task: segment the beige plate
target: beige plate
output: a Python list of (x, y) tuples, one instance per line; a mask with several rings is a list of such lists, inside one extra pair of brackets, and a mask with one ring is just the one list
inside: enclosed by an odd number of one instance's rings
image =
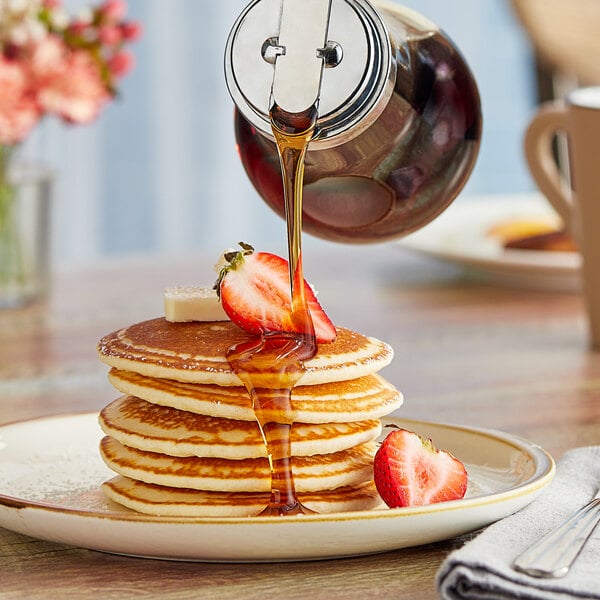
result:
[(581, 287), (580, 275), (581, 257), (577, 252), (553, 252), (534, 250), (503, 249), (498, 241), (486, 236), (487, 230), (494, 225), (514, 218), (556, 220), (557, 216), (547, 202), (538, 194), (465, 198), (457, 201), (432, 223), (397, 243), (401, 246), (462, 267), (479, 279), (498, 286), (519, 289), (559, 292), (579, 292)]
[(31, 420), (0, 427), (0, 526), (30, 536), (106, 552), (146, 557), (197, 561), (248, 562), (310, 560), (376, 553), (443, 540), (474, 530), (510, 514), (531, 502), (553, 478), (555, 468), (554, 461), (543, 449), (524, 440), (501, 432), (397, 419), (383, 420), (432, 438), (437, 446), (451, 451), (466, 464), (470, 479), (466, 497), (461, 500), (421, 507), (294, 517), (212, 518), (195, 519), (155, 517), (130, 512), (106, 501), (99, 488), (101, 483), (112, 476), (99, 457), (97, 447), (101, 435), (96, 414), (81, 414)]

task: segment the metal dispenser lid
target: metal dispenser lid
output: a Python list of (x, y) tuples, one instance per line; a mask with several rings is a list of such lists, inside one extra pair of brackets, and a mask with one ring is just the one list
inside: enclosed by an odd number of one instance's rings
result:
[(362, 131), (366, 116), (378, 116), (392, 93), (395, 74), (390, 38), (382, 18), (367, 0), (253, 0), (240, 15), (233, 27), (226, 46), (225, 71), (228, 88), (240, 112), (252, 125), (268, 136), (272, 137), (269, 113), (275, 103), (288, 112), (301, 112), (317, 103), (319, 115), (315, 143), (321, 146), (328, 145), (327, 141), (344, 132), (349, 139)]

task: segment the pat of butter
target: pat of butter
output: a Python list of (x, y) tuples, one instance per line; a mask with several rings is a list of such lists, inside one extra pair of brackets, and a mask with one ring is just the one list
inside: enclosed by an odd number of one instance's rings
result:
[(167, 321), (174, 322), (207, 321), (225, 321), (230, 319), (223, 309), (221, 304), (214, 289), (190, 286), (179, 286), (175, 287), (166, 288), (164, 294), (164, 303), (165, 317)]

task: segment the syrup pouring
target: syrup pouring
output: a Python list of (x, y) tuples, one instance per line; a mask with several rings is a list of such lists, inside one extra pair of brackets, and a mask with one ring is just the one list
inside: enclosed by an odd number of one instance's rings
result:
[(317, 353), (317, 343), (304, 289), (301, 238), (303, 228), (324, 238), (341, 241), (378, 241), (412, 232), (433, 219), (453, 200), (463, 186), (475, 162), (481, 133), (481, 116), (477, 88), (469, 70), (456, 48), (431, 22), (414, 12), (389, 3), (380, 3), (377, 8), (366, 0), (253, 0), (234, 24), (227, 44), (225, 62), (227, 84), (236, 105), (236, 132), (241, 158), (250, 179), (266, 202), (287, 220), (292, 332), (268, 331), (249, 342), (231, 348), (227, 359), (248, 390), (267, 449), (272, 479), (270, 502), (263, 515), (305, 514), (311, 512), (299, 503), (294, 488), (289, 433), (295, 418), (291, 398), (293, 387), (303, 374), (303, 363)]

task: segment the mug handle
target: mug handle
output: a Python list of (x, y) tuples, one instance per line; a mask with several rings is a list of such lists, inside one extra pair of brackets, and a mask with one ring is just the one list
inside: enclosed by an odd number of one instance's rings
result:
[(524, 139), (525, 153), (530, 172), (538, 187), (563, 220), (567, 230), (571, 231), (573, 205), (575, 201), (574, 194), (560, 173), (559, 169), (553, 154), (552, 141), (559, 131), (568, 131), (567, 114), (567, 109), (563, 104), (553, 103), (542, 106), (527, 128)]

